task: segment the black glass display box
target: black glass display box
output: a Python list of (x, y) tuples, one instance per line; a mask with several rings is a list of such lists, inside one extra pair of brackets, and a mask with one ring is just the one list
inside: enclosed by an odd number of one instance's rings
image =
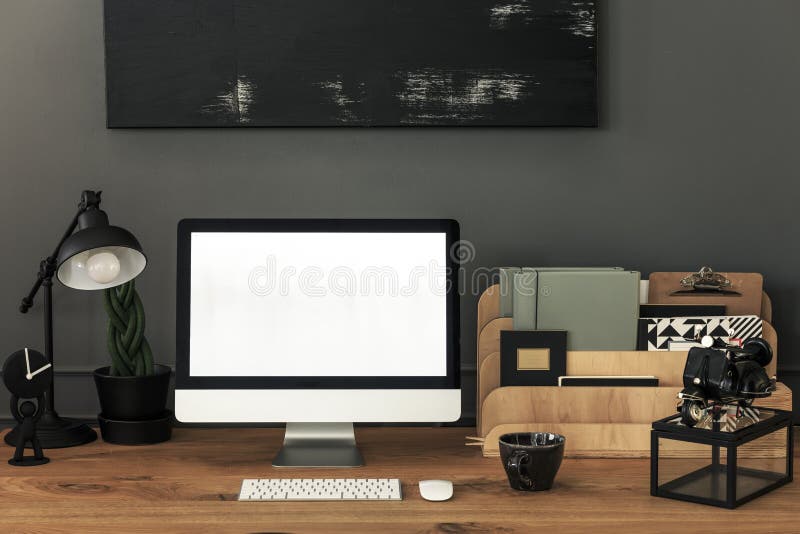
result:
[(652, 424), (651, 439), (651, 495), (728, 508), (734, 508), (792, 481), (793, 475), (793, 433), (790, 411), (761, 408), (747, 408), (743, 410), (733, 407), (713, 416), (709, 414), (694, 427), (686, 426), (680, 422), (679, 414), (656, 421)]

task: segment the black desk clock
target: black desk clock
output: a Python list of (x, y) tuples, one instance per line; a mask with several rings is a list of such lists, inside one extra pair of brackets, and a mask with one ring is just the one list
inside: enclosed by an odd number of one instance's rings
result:
[[(11, 413), (18, 422), (16, 429), (16, 449), (13, 457), (8, 463), (15, 466), (32, 466), (48, 463), (49, 459), (44, 456), (36, 432), (36, 424), (44, 411), (45, 403), (44, 395), (49, 389), (53, 379), (52, 365), (44, 355), (37, 351), (26, 348), (10, 354), (3, 366), (3, 382), (11, 393)], [(22, 456), (27, 443), (34, 451), (34, 456)]]

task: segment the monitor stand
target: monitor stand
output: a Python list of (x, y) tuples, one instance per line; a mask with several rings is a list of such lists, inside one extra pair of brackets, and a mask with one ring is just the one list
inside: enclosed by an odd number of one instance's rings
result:
[(273, 467), (359, 467), (364, 464), (362, 456), (356, 445), (353, 423), (287, 423), (283, 445), (272, 463)]

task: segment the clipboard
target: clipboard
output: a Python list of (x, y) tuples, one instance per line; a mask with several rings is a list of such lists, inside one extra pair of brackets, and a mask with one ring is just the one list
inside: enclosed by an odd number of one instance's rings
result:
[(688, 272), (655, 272), (650, 274), (649, 281), (648, 304), (676, 304), (719, 305), (725, 306), (727, 315), (762, 315), (763, 277), (760, 273), (721, 273), (730, 280), (731, 284), (726, 292), (714, 291), (687, 291), (681, 284), (681, 280), (693, 274)]

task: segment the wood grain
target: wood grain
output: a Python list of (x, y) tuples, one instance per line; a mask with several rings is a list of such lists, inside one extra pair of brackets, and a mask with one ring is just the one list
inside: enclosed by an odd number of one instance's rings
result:
[[(647, 424), (676, 412), (677, 396), (682, 387), (565, 387), (549, 386), (533, 387), (513, 386), (497, 388), (488, 395), (483, 404), (483, 415), (478, 435), (485, 436), (495, 427), (504, 424), (547, 423), (586, 423), (619, 424), (626, 423)], [(791, 390), (782, 383), (778, 383), (776, 391), (768, 398), (756, 400), (755, 405), (791, 410)], [(593, 449), (604, 449), (602, 443), (598, 442)]]
[(548, 386), (534, 387), (512, 386), (497, 388), (489, 394), (484, 402), (482, 424), (479, 435), (485, 435), (496, 425), (512, 423), (649, 423), (674, 412), (680, 387), (628, 387), (622, 388), (600, 387), (568, 387)]
[[(567, 375), (578, 376), (655, 376), (659, 378), (659, 385), (665, 387), (682, 387), (682, 375), (687, 352), (671, 352), (665, 351), (651, 352), (629, 351), (602, 351), (598, 352), (586, 351), (568, 351), (567, 356)], [(481, 405), (489, 394), (500, 385), (500, 352), (492, 352), (483, 359), (479, 369), (477, 402)]]
[[(520, 432), (550, 432), (568, 436), (564, 453), (567, 458), (650, 458), (650, 432), (653, 425), (642, 423), (614, 423), (610, 424), (588, 423), (529, 423), (525, 424), (504, 424), (494, 427), (487, 435), (483, 443), (483, 454), (487, 457), (499, 457), (499, 437), (505, 433)], [(754, 441), (751, 446), (742, 446), (738, 452), (740, 458), (785, 458), (785, 445), (786, 435), (784, 430)], [(666, 440), (661, 445), (660, 458), (703, 458), (708, 456), (710, 450), (707, 446), (673, 440)]]
[(513, 318), (496, 318), (489, 321), (480, 331), (478, 338), (477, 364), (480, 365), (489, 354), (500, 351), (500, 332), (504, 330), (513, 330)]
[[(493, 352), (486, 357), (481, 364), (478, 373), (478, 394), (477, 398), (478, 408), (478, 412), (482, 411), (482, 404), (486, 397), (495, 389), (500, 387), (500, 367), (501, 361), (499, 352)], [(480, 420), (476, 424), (480, 429)]]
[[(490, 382), (482, 385), (481, 382), (480, 371), (485, 359), (491, 354), (500, 351), (500, 332), (503, 330), (509, 330), (513, 329), (512, 318), (495, 318), (489, 320), (483, 327), (478, 330), (476, 365), (477, 369), (476, 386), (476, 424), (480, 429), (482, 414), (482, 404), (486, 394), (491, 391), (490, 386), (495, 383), (499, 386), (499, 353), (497, 359), (497, 369)], [(493, 306), (499, 306), (499, 301), (495, 299)], [(499, 286), (493, 286), (489, 289), (495, 288), (499, 288)], [(498, 289), (496, 293), (500, 293)]]
[[(492, 321), (499, 318), (499, 285), (495, 284), (486, 289), (479, 299), (477, 312), (478, 318), (477, 322), (478, 342), (478, 363), (479, 369), (482, 359), (494, 352), (499, 351), (499, 331), (503, 329), (511, 329), (510, 323), (506, 317), (504, 322), (497, 323), (491, 328), (486, 331), (486, 335), (482, 337), (484, 329)], [(778, 343), (777, 334), (772, 324), (772, 305), (771, 300), (767, 293), (763, 292), (761, 316), (764, 321), (762, 335), (772, 346), (774, 355), (773, 360), (766, 369), (771, 376), (776, 374), (778, 355)]]
[[(567, 351), (567, 375), (653, 375), (659, 377), (661, 385), (680, 385), (682, 381), (682, 374), (686, 359), (687, 351)], [(497, 318), (488, 322), (478, 335), (478, 369), (492, 355), (500, 352), (500, 331), (512, 329), (512, 318)], [(769, 376), (776, 376), (778, 357), (778, 338), (774, 327), (764, 320), (762, 336), (773, 348), (773, 359), (765, 368)], [(492, 373), (495, 365), (499, 374), (499, 361), (486, 367), (486, 373)]]
[[(682, 387), (682, 374), (687, 352), (660, 352), (620, 351), (612, 352), (568, 351), (567, 356), (567, 375), (602, 376), (611, 376), (615, 375), (632, 376), (653, 375), (659, 377), (659, 385), (663, 387)], [(477, 394), (478, 412), (482, 412), (485, 400), (491, 392), (500, 386), (500, 352), (492, 352), (484, 358), (480, 365), (478, 373), (478, 390)], [(481, 421), (477, 421), (478, 428), (482, 428)]]
[[(478, 436), (486, 438), (482, 445), (483, 453), (488, 456), (497, 455), (496, 437), (507, 431), (527, 431), (539, 429), (563, 433), (576, 432), (582, 438), (571, 442), (566, 454), (575, 457), (608, 457), (649, 455), (649, 431), (651, 422), (674, 410), (677, 392), (682, 388), (682, 376), (686, 358), (686, 351), (568, 351), (567, 356), (567, 375), (653, 375), (659, 378), (660, 388), (577, 388), (591, 392), (560, 391), (556, 388), (500, 388), (500, 331), (513, 328), (511, 318), (499, 318), (499, 286), (494, 285), (481, 295), (478, 306), (476, 405)], [(777, 333), (768, 320), (763, 321), (763, 336), (773, 348), (774, 358), (766, 368), (770, 376), (776, 375), (778, 347)], [(791, 390), (779, 383), (779, 389), (761, 405), (792, 410)], [(780, 454), (781, 443), (766, 441), (763, 447), (766, 455)], [(764, 293), (764, 311), (772, 312), (769, 297)]]
[(478, 302), (477, 311), (477, 332), (480, 332), (486, 324), (492, 320), (500, 317), (499, 305), (500, 289), (499, 283), (487, 288), (481, 295)]
[(773, 319), (772, 312), (773, 314), (772, 300), (766, 292), (762, 292), (762, 304), (760, 317), (764, 320), (771, 323)]
[[(481, 356), (481, 334), (485, 326), (492, 320), (500, 317), (499, 306), (500, 288), (499, 284), (494, 284), (486, 289), (480, 296), (477, 307), (477, 338), (476, 361), (477, 374), (480, 375), (480, 371), (482, 362)], [(486, 383), (482, 386), (479, 375), (476, 380), (476, 397), (477, 401), (476, 414), (476, 425), (480, 426), (481, 409), (480, 409), (482, 401), (485, 396), (481, 391), (489, 387)], [(497, 378), (499, 387), (499, 372)], [(499, 346), (499, 336), (498, 338), (498, 348)]]
[(768, 321), (764, 320), (762, 323), (762, 336), (771, 346), (773, 353), (773, 359), (765, 368), (765, 369), (770, 377), (777, 375), (778, 351), (778, 338), (777, 333), (773, 326)]
[[(523, 493), (510, 490), (499, 460), (483, 458), (477, 448), (463, 447), (464, 435), (474, 433), (474, 428), (358, 428), (356, 433), (368, 466), (355, 470), (275, 470), (269, 463), (281, 443), (281, 429), (177, 429), (172, 442), (147, 447), (124, 447), (98, 442), (81, 447), (46, 451), (52, 463), (34, 468), (15, 468), (0, 462), (0, 530), (11, 533), (28, 532), (285, 532), (476, 533), (480, 532), (527, 533), (536, 531), (609, 533), (642, 532), (674, 534), (677, 525), (690, 525), (688, 532), (717, 532), (723, 524), (725, 532), (772, 533), (797, 531), (797, 503), (800, 498), (800, 486), (793, 483), (732, 512), (649, 496), (649, 461), (645, 459), (565, 459), (551, 492)], [(257, 477), (400, 477), (405, 500), (399, 502), (350, 502), (240, 503), (235, 501), (242, 478)], [(442, 478), (454, 481), (454, 498), (437, 504), (421, 500), (417, 487), (419, 479)]]

